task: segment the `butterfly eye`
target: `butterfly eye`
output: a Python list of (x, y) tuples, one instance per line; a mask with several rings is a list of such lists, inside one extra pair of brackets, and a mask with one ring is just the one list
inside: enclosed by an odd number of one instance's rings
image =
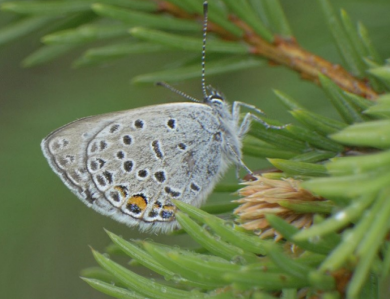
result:
[(210, 101), (212, 104), (216, 104), (221, 105), (225, 102), (224, 101), (221, 97), (217, 96), (213, 96), (210, 99)]

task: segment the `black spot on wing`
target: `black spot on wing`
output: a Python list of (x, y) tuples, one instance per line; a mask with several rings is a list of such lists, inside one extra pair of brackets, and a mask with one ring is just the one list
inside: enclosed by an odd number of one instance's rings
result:
[(99, 167), (100, 169), (103, 168), (106, 162), (107, 161), (102, 160), (104, 159), (98, 158), (97, 161), (99, 163)]
[(161, 183), (163, 183), (166, 179), (165, 173), (163, 171), (159, 171), (155, 173), (154, 174), (154, 175), (157, 181)]
[(190, 187), (193, 191), (197, 191), (196, 192), (200, 190), (200, 187), (194, 183), (191, 183)]
[(160, 146), (160, 144), (158, 140), (154, 140), (152, 143), (152, 147), (154, 152), (155, 152), (157, 158), (161, 159), (163, 156)]
[(85, 197), (83, 198), (87, 199), (85, 200), (91, 204), (98, 199), (94, 196), (92, 194), (89, 189), (86, 189), (82, 192), (85, 194)]
[(119, 125), (117, 124), (113, 125), (110, 127), (110, 133), (114, 133), (115, 132), (119, 129)]
[(120, 202), (120, 195), (117, 193), (119, 192), (113, 191), (111, 193), (110, 191), (110, 196), (112, 200), (116, 202)]
[(125, 145), (130, 145), (132, 142), (132, 140), (131, 136), (127, 135), (126, 135), (122, 137), (122, 140)]
[(161, 216), (163, 219), (167, 219), (172, 218), (174, 214), (173, 211), (169, 211), (163, 210), (161, 212)]
[(100, 141), (100, 151), (102, 151), (107, 148), (107, 143), (104, 141)]
[(142, 178), (144, 178), (148, 175), (148, 171), (144, 169), (138, 171), (138, 176)]
[(118, 159), (122, 159), (126, 156), (125, 155), (123, 151), (118, 151), (116, 156), (117, 156)]
[(158, 216), (158, 212), (157, 212), (154, 210), (153, 210), (149, 212), (148, 217), (153, 218), (157, 217)]
[(126, 172), (131, 172), (133, 168), (134, 164), (132, 161), (128, 160), (129, 161), (125, 161), (123, 164), (123, 167)]
[(106, 186), (106, 181), (103, 176), (99, 175), (97, 175), (96, 178), (98, 184), (102, 187)]
[(113, 180), (113, 174), (108, 171), (104, 171), (103, 174), (107, 181), (111, 184), (112, 184)]
[(176, 127), (176, 121), (173, 119), (169, 119), (167, 123), (168, 127), (171, 129), (177, 128)]
[(134, 123), (134, 126), (139, 129), (140, 129), (144, 127), (144, 123), (141, 119), (137, 119)]
[(182, 194), (180, 192), (173, 190), (169, 187), (168, 186), (164, 188), (165, 192), (173, 197), (178, 197)]

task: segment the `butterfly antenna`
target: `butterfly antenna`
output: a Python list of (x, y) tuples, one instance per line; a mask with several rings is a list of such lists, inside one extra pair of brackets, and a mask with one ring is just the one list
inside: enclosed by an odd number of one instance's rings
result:
[(161, 86), (166, 88), (175, 93), (178, 94), (183, 97), (189, 100), (196, 102), (202, 102), (197, 99), (173, 87), (165, 82), (157, 82), (156, 84), (157, 86)]
[(208, 26), (208, 2), (204, 0), (203, 7), (203, 14), (204, 18), (203, 25), (203, 37), (202, 54), (201, 67), (202, 71), (201, 78), (202, 90), (204, 98), (208, 98), (205, 77), (205, 69), (206, 49), (207, 30)]
[[(207, 30), (208, 24), (208, 4), (207, 0), (203, 2), (203, 14), (204, 18), (203, 25), (203, 42), (202, 49), (201, 70), (202, 68), (201, 80), (202, 90), (204, 98), (205, 99), (208, 97), (206, 84), (205, 79), (205, 69), (206, 47)], [(178, 94), (187, 99), (196, 102), (202, 102), (197, 99), (179, 90), (164, 82), (157, 82), (156, 85), (165, 87), (166, 88), (177, 94)]]

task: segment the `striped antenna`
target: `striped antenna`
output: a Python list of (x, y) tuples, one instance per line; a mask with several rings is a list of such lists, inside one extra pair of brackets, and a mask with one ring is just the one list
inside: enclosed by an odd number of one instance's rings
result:
[(170, 85), (165, 82), (157, 82), (156, 85), (165, 87), (166, 88), (179, 95), (185, 98), (194, 102), (202, 102), (195, 98), (179, 90)]
[(203, 2), (203, 13), (204, 17), (203, 26), (203, 36), (202, 55), (201, 65), (202, 73), (201, 78), (202, 90), (204, 98), (205, 99), (208, 97), (205, 79), (205, 69), (206, 49), (207, 32), (208, 22), (208, 4), (207, 0)]
[[(204, 22), (203, 23), (203, 39), (201, 67), (202, 71), (201, 78), (201, 83), (204, 100), (208, 98), (207, 89), (209, 88), (206, 86), (205, 77), (205, 69), (206, 47), (206, 39), (207, 35), (208, 19), (208, 4), (207, 0), (203, 3)], [(173, 87), (167, 83), (165, 82), (157, 82), (156, 85), (165, 87), (175, 93), (180, 95), (189, 100), (196, 102), (202, 102)]]

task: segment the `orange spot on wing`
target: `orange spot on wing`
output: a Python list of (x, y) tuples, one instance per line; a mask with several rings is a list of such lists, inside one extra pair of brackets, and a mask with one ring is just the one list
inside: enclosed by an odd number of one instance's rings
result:
[(163, 208), (163, 210), (170, 211), (176, 211), (176, 207), (173, 205), (164, 205)]
[(143, 197), (139, 195), (135, 195), (131, 197), (130, 197), (127, 202), (128, 205), (135, 205), (139, 207), (139, 209), (143, 211), (147, 206), (147, 200)]
[(125, 198), (126, 196), (126, 192), (123, 187), (119, 186), (115, 186), (114, 189), (118, 191), (122, 196), (123, 197)]

